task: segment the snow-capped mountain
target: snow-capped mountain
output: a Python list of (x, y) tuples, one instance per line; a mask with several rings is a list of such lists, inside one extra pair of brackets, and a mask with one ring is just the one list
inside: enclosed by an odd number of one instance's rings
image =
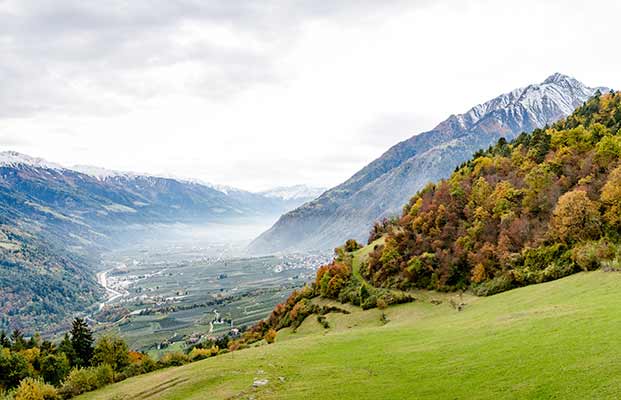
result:
[(74, 171), (93, 177), (99, 180), (104, 180), (115, 177), (132, 177), (139, 176), (142, 174), (136, 174), (131, 172), (117, 171), (95, 166), (87, 165), (76, 165), (69, 168)]
[[(203, 219), (269, 215), (279, 215), (311, 199), (301, 197), (302, 190), (297, 191), (299, 196), (292, 194), (288, 197), (255, 193), (228, 186), (217, 185), (199, 180), (152, 174), (112, 170), (95, 166), (81, 165), (67, 167), (49, 161), (13, 151), (0, 152), (0, 166), (4, 180), (0, 184), (10, 190), (27, 188), (33, 184), (23, 184), (31, 180), (47, 186), (44, 191), (49, 192), (56, 187), (68, 186), (66, 193), (74, 193), (84, 201), (71, 200), (64, 209), (58, 204), (51, 208), (56, 209), (60, 214), (71, 213), (71, 208), (87, 204), (86, 199), (94, 205), (93, 215), (99, 215), (95, 222), (101, 222), (120, 214), (125, 214), (125, 220), (130, 214), (138, 223), (142, 217), (147, 221), (160, 222), (157, 218), (166, 215), (165, 219)], [(30, 197), (36, 197), (37, 193), (22, 193)], [(80, 218), (84, 218), (84, 212), (80, 211)]]
[(394, 146), (342, 184), (325, 192), (318, 198), (282, 216), (272, 228), (262, 234), (250, 245), (249, 250), (255, 253), (266, 253), (293, 250), (312, 250), (333, 248), (350, 238), (365, 240), (374, 221), (382, 217), (399, 214), (403, 205), (428, 182), (447, 177), (456, 166), (469, 159), (476, 150), (488, 147), (502, 137), (508, 140), (515, 138), (518, 134), (546, 126), (568, 115), (598, 90), (602, 92), (609, 89), (588, 87), (575, 79), (556, 72), (542, 82), (513, 90), (484, 103), (474, 106), (463, 114), (452, 115), (432, 130), (414, 136)]
[(285, 200), (298, 200), (310, 201), (320, 196), (327, 188), (314, 187), (303, 185), (294, 185), (292, 186), (282, 186), (263, 191), (258, 193), (268, 197), (273, 198), (277, 198)]
[(27, 166), (37, 168), (44, 168), (49, 169), (60, 170), (65, 169), (61, 165), (54, 163), (48, 161), (41, 158), (32, 157), (15, 151), (4, 151), (0, 153), (0, 166), (8, 167), (12, 167)]

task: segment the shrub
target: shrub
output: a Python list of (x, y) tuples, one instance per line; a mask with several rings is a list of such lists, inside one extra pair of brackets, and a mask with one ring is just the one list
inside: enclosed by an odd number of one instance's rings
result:
[(132, 362), (119, 373), (118, 373), (115, 380), (120, 381), (126, 379), (130, 377), (146, 373), (151, 372), (159, 368), (159, 366), (152, 358), (145, 354), (140, 353), (140, 357), (134, 356), (129, 358)]
[(523, 268), (533, 271), (543, 270), (552, 263), (563, 259), (564, 263), (568, 261), (565, 255), (567, 249), (565, 245), (559, 243), (549, 246), (543, 246), (536, 248), (530, 248), (523, 251), (524, 261)]
[(180, 366), (186, 364), (190, 362), (190, 358), (186, 354), (179, 352), (168, 352), (159, 360), (159, 364), (163, 367), (176, 366)]
[(272, 328), (268, 330), (269, 331), (265, 334), (264, 338), (268, 344), (274, 343), (275, 340), (277, 335), (277, 331), (274, 329)]
[(382, 297), (378, 299), (376, 303), (378, 309), (382, 310), (387, 308), (388, 306), (386, 300)]
[(51, 385), (45, 383), (41, 380), (30, 378), (25, 378), (20, 383), (14, 395), (14, 400), (58, 400), (60, 397), (55, 388)]
[(502, 275), (492, 279), (475, 286), (472, 291), (478, 296), (488, 296), (502, 292), (513, 288), (513, 281), (510, 275)]
[(325, 329), (329, 329), (330, 326), (329, 323), (324, 315), (318, 315), (317, 318), (317, 322)]
[(210, 347), (212, 348), (193, 348), (189, 354), (189, 358), (193, 361), (201, 360), (218, 354), (219, 348), (215, 346)]
[(94, 390), (114, 382), (112, 369), (108, 364), (103, 364), (97, 367), (79, 368), (72, 369), (59, 391), (63, 398), (70, 398), (86, 392)]
[(571, 252), (571, 258), (582, 270), (589, 271), (597, 269), (601, 266), (601, 262), (605, 260), (610, 260), (615, 257), (616, 249), (613, 245), (605, 241), (600, 241), (596, 242), (592, 241), (579, 244), (574, 247)]
[(362, 301), (361, 308), (364, 310), (375, 308), (377, 305), (377, 298), (375, 295), (371, 295), (367, 297), (363, 303)]
[(348, 239), (350, 240), (347, 240), (344, 246), (344, 250), (347, 252), (353, 252), (362, 248), (362, 247), (357, 241), (353, 239)]
[(111, 366), (107, 364), (103, 364), (93, 368), (95, 375), (98, 388), (114, 382), (114, 372)]

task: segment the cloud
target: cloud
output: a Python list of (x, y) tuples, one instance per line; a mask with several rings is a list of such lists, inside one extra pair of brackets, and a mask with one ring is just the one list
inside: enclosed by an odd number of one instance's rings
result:
[(447, 117), (513, 88), (540, 81), (554, 71), (570, 74), (590, 85), (619, 86), (619, 58), (615, 52), (615, 26), (601, 20), (621, 15), (619, 2), (605, 0), (588, 6), (577, 0), (559, 1), (494, 2), (487, 0), (462, 1), (292, 0), (128, 0), (124, 1), (42, 0), (0, 0), (0, 139), (22, 138), (29, 143), (13, 143), (20, 150), (64, 164), (93, 164), (113, 169), (169, 173), (248, 188), (300, 183), (326, 186), (340, 183), (401, 139), (428, 130)]
[(45, 111), (53, 112), (102, 114), (120, 112), (132, 108), (132, 103), (161, 95), (180, 93), (216, 99), (234, 96), (257, 84), (285, 84), (289, 76), (278, 69), (278, 60), (292, 48), (304, 24), (324, 18), (356, 18), (366, 13), (376, 14), (402, 2), (346, 1), (319, 2), (310, 0), (290, 1), (181, 0), (177, 1), (155, 0), (88, 2), (77, 0), (8, 0), (0, 3), (0, 77), (4, 86), (0, 94), (0, 117), (21, 117)]

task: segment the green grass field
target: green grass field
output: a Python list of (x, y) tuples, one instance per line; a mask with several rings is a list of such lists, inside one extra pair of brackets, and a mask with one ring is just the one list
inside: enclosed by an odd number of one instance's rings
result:
[[(283, 329), (275, 343), (223, 355), (181, 367), (167, 369), (134, 378), (85, 395), (80, 399), (298, 399), (302, 398), (329, 399), (585, 399), (618, 398), (621, 390), (621, 273), (592, 272), (578, 274), (561, 280), (518, 289), (487, 298), (463, 297), (466, 307), (460, 313), (450, 306), (448, 294), (421, 293), (423, 301), (391, 307), (384, 312), (389, 322), (381, 322), (381, 310), (362, 311), (351, 306), (352, 314), (329, 314), (330, 328), (325, 331), (312, 316), (294, 333)], [(253, 388), (254, 379), (267, 379), (270, 383), (258, 388)], [(442, 299), (443, 304), (433, 305), (430, 298)]]

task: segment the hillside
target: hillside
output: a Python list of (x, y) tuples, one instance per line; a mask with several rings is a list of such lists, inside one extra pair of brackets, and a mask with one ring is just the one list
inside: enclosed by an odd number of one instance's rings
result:
[(621, 258), (620, 228), (621, 146), (621, 92), (594, 96), (567, 118), (544, 130), (537, 130), (531, 135), (522, 134), (510, 144), (501, 139), (495, 147), (477, 153), (477, 157), (467, 162), (447, 179), (427, 186), (412, 198), (404, 208), (402, 217), (387, 229), (384, 245), (377, 246), (360, 273), (375, 286), (406, 288), (414, 287), (440, 290), (473, 289), (477, 294), (488, 295), (514, 287), (555, 279), (582, 270), (591, 270), (602, 267), (618, 269)]
[(384, 217), (400, 214), (403, 204), (427, 183), (448, 177), (455, 167), (469, 159), (475, 151), (493, 144), (502, 137), (510, 141), (522, 132), (530, 132), (537, 128), (541, 128), (566, 116), (595, 93), (596, 88), (591, 88), (572, 78), (561, 74), (554, 74), (541, 83), (514, 90), (473, 108), (463, 114), (453, 115), (430, 131), (416, 135), (392, 147), (381, 156), (340, 185), (327, 191), (317, 199), (282, 216), (275, 225), (256, 239), (250, 246), (250, 252), (264, 253), (297, 250), (332, 249), (347, 238), (366, 240), (369, 229), (373, 222)]
[[(318, 398), (325, 399), (377, 399), (381, 398), (466, 399), (559, 398), (563, 399), (616, 398), (621, 388), (619, 380), (621, 350), (614, 339), (621, 326), (621, 321), (616, 317), (621, 296), (621, 276), (617, 273), (589, 272), (484, 298), (462, 297), (466, 305), (460, 313), (450, 306), (451, 295), (435, 294), (425, 300), (426, 292), (420, 292), (421, 301), (392, 307), (382, 311), (376, 309), (365, 311), (353, 308), (351, 315), (328, 314), (329, 329), (324, 330), (314, 318), (308, 318), (295, 334), (286, 330), (279, 332), (275, 343), (219, 356), (187, 365), (136, 377), (79, 397), (84, 400), (123, 399), (276, 399)], [(253, 388), (253, 381), (267, 378), (266, 386)], [(429, 302), (435, 298), (443, 302), (437, 306)], [(384, 324), (380, 319), (383, 312), (388, 322)]]

